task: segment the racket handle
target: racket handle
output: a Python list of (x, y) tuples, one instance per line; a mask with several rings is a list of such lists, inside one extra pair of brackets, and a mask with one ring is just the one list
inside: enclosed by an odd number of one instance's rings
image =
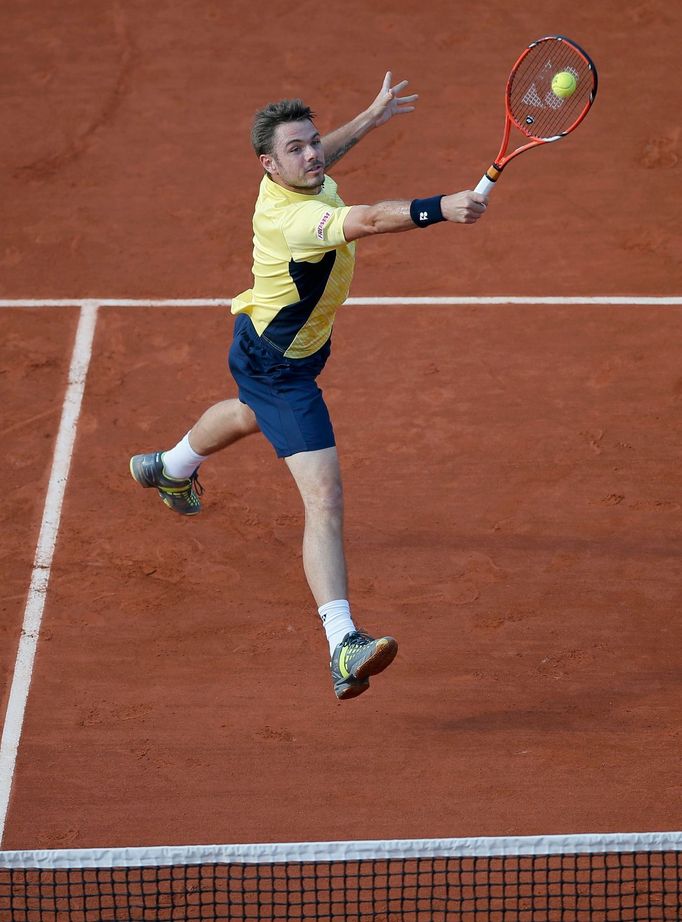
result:
[(495, 186), (495, 182), (489, 179), (486, 173), (484, 175), (474, 190), (475, 192), (483, 195), (487, 197)]

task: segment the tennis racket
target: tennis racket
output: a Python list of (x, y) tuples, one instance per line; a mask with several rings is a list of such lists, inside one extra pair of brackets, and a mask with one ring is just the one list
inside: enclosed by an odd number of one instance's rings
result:
[[(524, 151), (559, 140), (575, 129), (584, 119), (596, 96), (598, 81), (595, 65), (583, 49), (565, 36), (546, 36), (530, 44), (520, 56), (512, 69), (506, 85), (505, 100), (505, 125), (499, 153), (474, 190), (488, 196), (507, 163)], [(552, 81), (557, 74), (571, 74), (575, 80), (575, 90), (567, 97), (557, 95), (552, 88)], [(521, 132), (525, 141), (510, 153), (506, 153), (509, 146), (512, 125)]]

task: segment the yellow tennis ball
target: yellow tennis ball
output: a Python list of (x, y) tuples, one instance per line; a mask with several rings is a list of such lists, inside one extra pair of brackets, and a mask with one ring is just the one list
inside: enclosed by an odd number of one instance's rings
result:
[(576, 89), (577, 85), (576, 77), (569, 71), (563, 71), (554, 75), (551, 85), (552, 90), (555, 95), (560, 98), (565, 99), (573, 95)]

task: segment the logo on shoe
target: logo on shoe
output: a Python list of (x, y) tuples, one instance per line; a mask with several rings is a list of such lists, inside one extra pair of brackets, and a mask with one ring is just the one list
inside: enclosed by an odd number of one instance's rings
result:
[(349, 678), (351, 674), (346, 664), (347, 651), (347, 647), (342, 647), (339, 657), (339, 669), (341, 676), (345, 679)]

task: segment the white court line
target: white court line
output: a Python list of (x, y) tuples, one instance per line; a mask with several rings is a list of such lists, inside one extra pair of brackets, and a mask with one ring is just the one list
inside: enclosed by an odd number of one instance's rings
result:
[[(408, 297), (390, 297), (347, 298), (345, 306), (407, 306), (411, 305), (438, 306), (499, 305), (511, 304), (526, 305), (569, 305), (640, 306), (682, 306), (682, 296), (574, 296), (568, 297), (546, 296), (498, 296), (464, 297), (460, 296)], [(230, 307), (232, 298), (143, 299), (127, 298), (67, 299), (0, 299), (0, 308), (81, 307), (92, 302), (101, 307), (179, 307), (183, 308)]]
[(98, 303), (94, 301), (83, 301), (75, 339), (51, 470), (25, 610), (0, 747), (0, 844), (3, 837), (25, 711), (59, 526), (62, 506), (69, 471), (97, 319)]

